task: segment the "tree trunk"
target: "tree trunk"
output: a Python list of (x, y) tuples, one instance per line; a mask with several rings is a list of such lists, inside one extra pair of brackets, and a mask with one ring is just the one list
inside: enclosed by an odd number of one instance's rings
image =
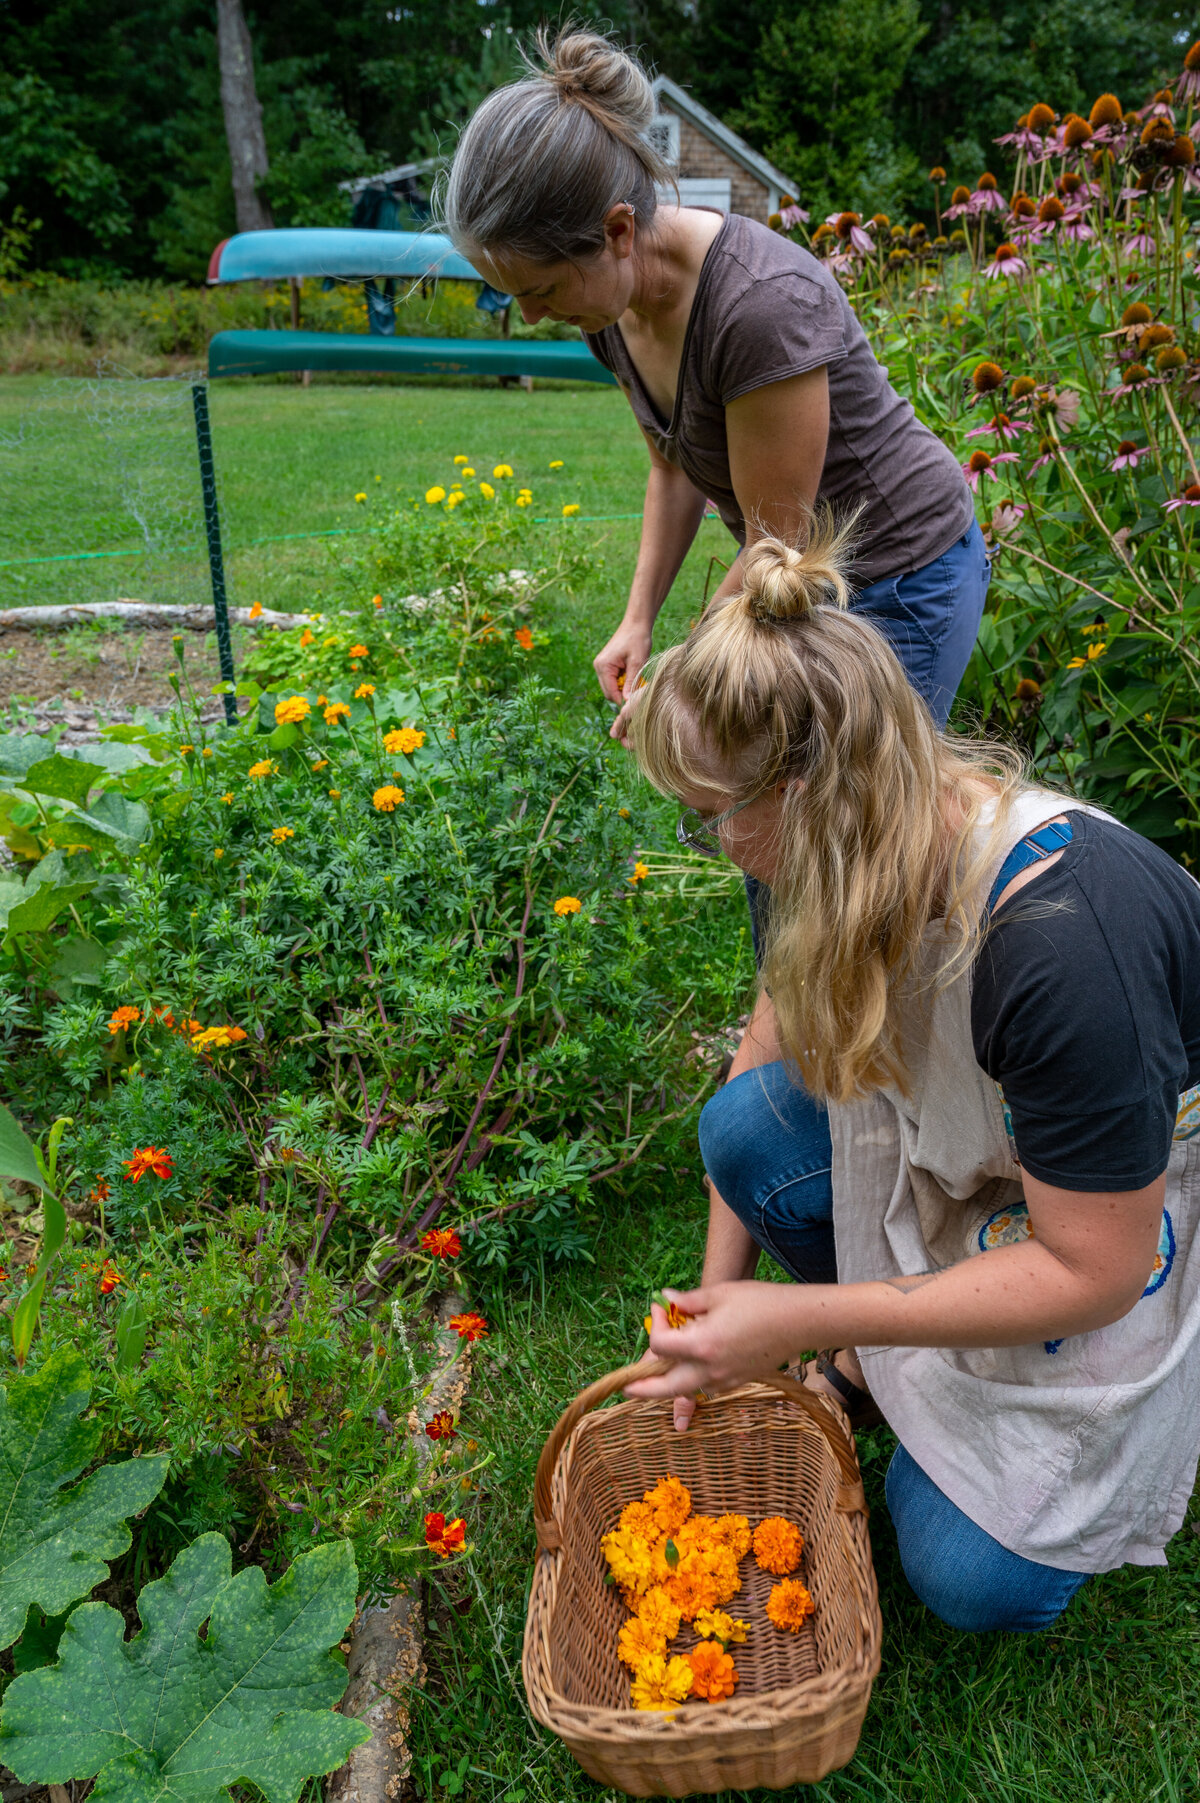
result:
[(260, 105), (256, 93), (252, 45), (240, 0), (217, 0), (217, 34), (221, 98), (230, 157), (238, 232), (268, 228), (274, 224), (269, 207), (257, 192), (257, 183), (266, 176), (269, 167)]

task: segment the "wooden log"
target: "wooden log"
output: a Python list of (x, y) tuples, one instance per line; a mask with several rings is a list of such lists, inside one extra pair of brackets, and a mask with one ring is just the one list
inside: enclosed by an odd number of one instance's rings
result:
[[(113, 601), (58, 605), (40, 605), (0, 610), (0, 630), (58, 630), (95, 620), (112, 620), (132, 626), (199, 630), (216, 629), (213, 611), (210, 605), (156, 604), (133, 599), (118, 599)], [(315, 624), (318, 616), (264, 609), (255, 614), (249, 608), (230, 608), (230, 620), (240, 625), (284, 628)]]

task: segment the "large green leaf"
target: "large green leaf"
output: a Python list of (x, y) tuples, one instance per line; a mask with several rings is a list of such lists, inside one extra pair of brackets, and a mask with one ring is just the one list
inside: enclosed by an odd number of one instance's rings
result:
[(17, 935), (42, 932), (71, 904), (90, 892), (95, 881), (62, 884), (44, 883), (25, 889), (22, 898), (14, 903), (6, 893), (0, 897), (0, 923), (6, 926), (9, 932)]
[(94, 1460), (102, 1431), (99, 1424), (81, 1419), (90, 1397), (90, 1377), (81, 1356), (68, 1350), (55, 1353), (37, 1373), (12, 1379), (0, 1392), (0, 1647), (9, 1645), (20, 1632), (30, 1603), (50, 1614), (58, 1614), (108, 1576), (107, 1561), (127, 1551), (132, 1536), (124, 1518), (143, 1510), (161, 1489), (169, 1462), (161, 1455), (106, 1465), (70, 1489), (63, 1488)]
[(346, 1667), (330, 1652), (354, 1614), (357, 1576), (350, 1542), (329, 1543), (304, 1553), (271, 1588), (257, 1566), (230, 1577), (231, 1554), (225, 1537), (208, 1533), (181, 1552), (163, 1578), (146, 1586), (138, 1599), (142, 1630), (126, 1644), (123, 1618), (105, 1603), (85, 1603), (72, 1613), (60, 1643), (58, 1666), (20, 1676), (9, 1687), (0, 1724), (0, 1758), (25, 1782), (53, 1783), (96, 1775), (95, 1803), (212, 1803), (229, 1784), (249, 1780), (273, 1803), (292, 1803), (306, 1778), (335, 1770), (370, 1733), (364, 1725), (332, 1712), (346, 1687)]
[(20, 781), (20, 787), (30, 792), (65, 800), (77, 805), (84, 803), (89, 791), (107, 775), (107, 771), (99, 765), (55, 752), (51, 757), (42, 759), (29, 766)]
[(0, 734), (0, 772), (9, 777), (20, 777), (37, 761), (53, 753), (53, 746), (50, 740), (27, 734)]

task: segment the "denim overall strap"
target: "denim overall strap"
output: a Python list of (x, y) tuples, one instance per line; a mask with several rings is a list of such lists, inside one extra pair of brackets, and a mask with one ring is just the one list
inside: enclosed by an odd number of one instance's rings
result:
[(1063, 823), (1052, 822), (1032, 831), (1015, 846), (1003, 863), (988, 898), (984, 915), (990, 915), (999, 897), (1015, 876), (1031, 865), (1060, 850), (1072, 841), (1072, 826), (1068, 821)]

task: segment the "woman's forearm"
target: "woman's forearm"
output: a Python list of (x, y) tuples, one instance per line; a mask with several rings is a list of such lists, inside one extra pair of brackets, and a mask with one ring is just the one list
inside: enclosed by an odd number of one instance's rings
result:
[(650, 630), (695, 537), (704, 512), (705, 498), (680, 470), (655, 464), (651, 468), (647, 483), (641, 542), (625, 615), (626, 621), (635, 621)]

